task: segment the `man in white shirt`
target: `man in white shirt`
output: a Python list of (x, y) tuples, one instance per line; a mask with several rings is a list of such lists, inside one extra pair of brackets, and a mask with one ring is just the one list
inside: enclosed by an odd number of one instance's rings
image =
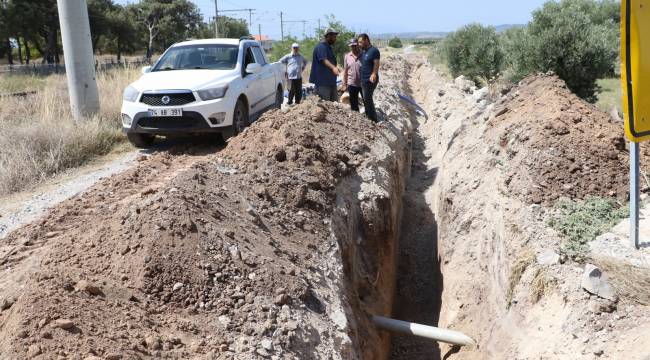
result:
[(292, 46), (292, 51), (290, 54), (286, 55), (280, 59), (280, 62), (287, 65), (286, 75), (289, 82), (289, 89), (288, 104), (292, 105), (295, 97), (295, 103), (298, 104), (302, 101), (302, 73), (307, 65), (307, 61), (300, 53), (299, 44), (295, 43)]

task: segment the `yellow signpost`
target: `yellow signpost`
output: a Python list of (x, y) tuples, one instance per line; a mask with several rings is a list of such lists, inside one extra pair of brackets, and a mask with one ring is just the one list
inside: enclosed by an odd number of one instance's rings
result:
[(646, 96), (650, 93), (650, 0), (622, 0), (622, 34), (621, 39), (622, 49), (621, 53), (622, 65), (623, 104), (625, 115), (625, 126), (626, 134), (630, 141), (639, 142), (650, 140), (650, 96)]
[(639, 142), (650, 140), (650, 88), (650, 0), (621, 0), (621, 49), (622, 69), (621, 74), (623, 93), (623, 105), (625, 116), (625, 134), (631, 142), (630, 147), (630, 242), (635, 248), (639, 247), (639, 166)]

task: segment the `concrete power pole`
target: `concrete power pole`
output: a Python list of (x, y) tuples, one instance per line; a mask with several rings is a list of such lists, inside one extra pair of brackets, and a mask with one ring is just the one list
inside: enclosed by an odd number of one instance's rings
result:
[(216, 0), (214, 1), (215, 5), (215, 38), (219, 38), (218, 21), (218, 0)]
[(281, 26), (281, 40), (284, 41), (284, 25), (283, 16), (283, 12), (280, 12)]
[(57, 0), (58, 9), (66, 70), (71, 108), (74, 118), (78, 120), (97, 114), (100, 108), (99, 97), (96, 79), (87, 5), (85, 0)]
[(261, 24), (258, 24), (259, 40), (261, 44), (262, 41), (262, 35)]

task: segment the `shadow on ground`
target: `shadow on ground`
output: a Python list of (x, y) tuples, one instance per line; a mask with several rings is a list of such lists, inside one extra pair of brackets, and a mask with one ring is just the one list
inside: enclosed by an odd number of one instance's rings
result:
[[(417, 131), (418, 123), (414, 121), (413, 157), (411, 173), (404, 198), (404, 204), (399, 249), (397, 283), (395, 303), (393, 315), (396, 319), (415, 322), (427, 325), (437, 326), (440, 314), (443, 279), (438, 258), (437, 239), (437, 224), (435, 216), (426, 200), (426, 190), (435, 183), (438, 168), (428, 169), (426, 165), (428, 158), (424, 152), (425, 148), (424, 140)], [(440, 349), (436, 341), (400, 335), (394, 335), (392, 339), (390, 360), (436, 360), (441, 358)]]

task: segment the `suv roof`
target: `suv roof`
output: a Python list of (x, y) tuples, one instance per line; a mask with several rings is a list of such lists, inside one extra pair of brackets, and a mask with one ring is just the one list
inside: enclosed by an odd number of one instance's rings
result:
[(219, 44), (228, 45), (238, 45), (241, 40), (237, 39), (215, 38), (211, 39), (192, 40), (180, 42), (173, 45), (174, 46), (199, 45), (215, 45)]

